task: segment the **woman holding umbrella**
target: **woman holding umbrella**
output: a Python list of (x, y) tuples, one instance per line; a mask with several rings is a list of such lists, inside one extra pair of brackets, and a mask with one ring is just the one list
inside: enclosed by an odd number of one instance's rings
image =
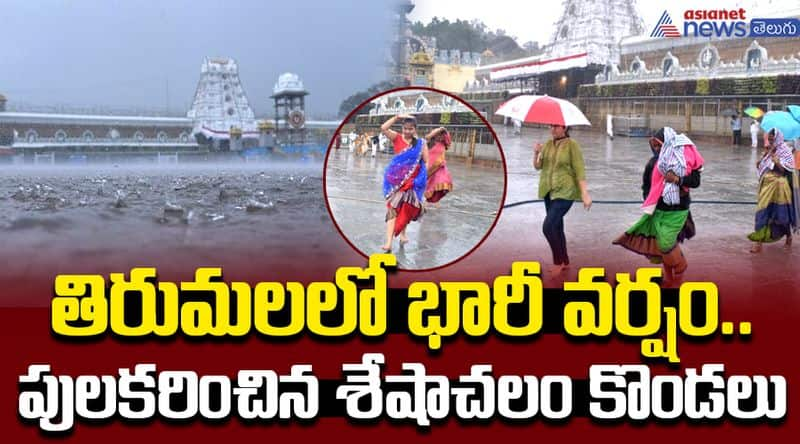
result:
[(744, 113), (752, 119), (750, 126), (751, 144), (751, 148), (758, 148), (758, 135), (760, 128), (759, 118), (763, 117), (764, 113), (760, 108), (754, 106), (750, 106), (744, 110)]
[(552, 251), (554, 265), (550, 270), (555, 274), (563, 272), (569, 265), (563, 218), (576, 200), (582, 200), (585, 209), (590, 209), (592, 202), (588, 189), (585, 174), (585, 167), (580, 145), (569, 136), (569, 127), (573, 125), (590, 125), (589, 121), (575, 105), (568, 101), (547, 96), (521, 95), (506, 102), (498, 108), (496, 114), (508, 116), (524, 122), (547, 124), (551, 125), (551, 139), (544, 144), (537, 143), (534, 148), (533, 167), (540, 171), (539, 196), (545, 203), (546, 215), (543, 225), (543, 232)]
[(563, 218), (570, 209), (574, 200), (581, 200), (586, 210), (590, 209), (592, 202), (588, 189), (585, 174), (585, 165), (579, 144), (569, 136), (569, 127), (553, 124), (551, 128), (552, 139), (543, 144), (537, 143), (534, 148), (533, 168), (541, 171), (539, 185), (539, 196), (545, 203), (546, 215), (543, 225), (543, 232), (551, 249), (554, 264), (551, 270), (555, 274), (564, 271), (569, 265)]
[(797, 184), (795, 178), (795, 163), (792, 149), (786, 145), (782, 132), (777, 128), (773, 128), (765, 134), (765, 152), (756, 164), (759, 177), (759, 184), (757, 210), (755, 217), (755, 231), (747, 236), (753, 243), (751, 253), (761, 253), (763, 242), (775, 242), (785, 236), (785, 248), (790, 247), (792, 242), (792, 230), (797, 229), (798, 219)]

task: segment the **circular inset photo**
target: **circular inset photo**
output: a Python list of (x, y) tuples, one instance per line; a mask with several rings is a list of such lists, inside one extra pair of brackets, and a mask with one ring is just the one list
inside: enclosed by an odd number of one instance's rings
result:
[(403, 88), (382, 93), (367, 100), (349, 114), (334, 136), (326, 156), (324, 176), (326, 201), (333, 220), (344, 238), (361, 254), (394, 253), (400, 270), (427, 270), (444, 266), (460, 259), (479, 246), (492, 229), (501, 211), (506, 185), (505, 161), (496, 136), (483, 115), (459, 98), (444, 92), (427, 88)]

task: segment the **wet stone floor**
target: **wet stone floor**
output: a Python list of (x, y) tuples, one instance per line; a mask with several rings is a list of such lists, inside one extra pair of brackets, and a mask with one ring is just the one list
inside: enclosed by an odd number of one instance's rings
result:
[[(428, 208), (421, 219), (408, 225), (407, 232), (410, 242), (401, 247), (395, 237), (392, 251), (396, 255), (399, 268), (410, 270), (428, 269), (444, 265), (460, 258), (474, 248), (485, 236), (495, 221), (497, 212), (501, 205), (505, 177), (502, 169), (482, 166), (468, 166), (460, 159), (448, 158), (447, 166), (453, 178), (454, 189), (439, 201), (439, 208)], [(380, 153), (375, 157), (360, 157), (343, 149), (331, 151), (326, 168), (326, 183), (328, 202), (337, 225), (351, 244), (362, 253), (367, 255), (379, 252), (384, 241), (386, 207), (382, 195), (383, 172), (392, 155)]]
[[(0, 257), (4, 264), (0, 277), (48, 287), (56, 272), (120, 272), (135, 266), (158, 266), (159, 272), (190, 275), (196, 266), (224, 266), (227, 277), (289, 280), (328, 279), (337, 266), (364, 263), (337, 233), (323, 198), (323, 164), (238, 165), (216, 164), (161, 166), (16, 167), (11, 165), (0, 168)], [(697, 144), (706, 161), (700, 189), (693, 190), (692, 212), (698, 235), (682, 245), (689, 263), (686, 280), (716, 282), (722, 294), (727, 289), (743, 290), (758, 307), (785, 311), (787, 300), (800, 307), (800, 298), (788, 299), (759, 294), (765, 283), (790, 295), (800, 294), (800, 242), (787, 252), (780, 243), (765, 246), (761, 255), (750, 254), (747, 234), (753, 230), (757, 183), (755, 164), (760, 150), (698, 140)], [(559, 281), (576, 279), (580, 267), (605, 267), (609, 278), (620, 272), (631, 273), (650, 264), (644, 258), (610, 243), (640, 217), (641, 177), (649, 152), (646, 139), (618, 137), (610, 141), (604, 134), (583, 130), (571, 134), (581, 145), (586, 162), (589, 190), (595, 203), (588, 213), (577, 203), (566, 216), (566, 235), (572, 267), (561, 275), (547, 276), (546, 286), (559, 286)], [(541, 230), (545, 207), (536, 201), (539, 174), (532, 168), (532, 145), (549, 137), (547, 130), (527, 128), (517, 137), (511, 128), (495, 127), (508, 165), (505, 207), (489, 237), (465, 259), (425, 276), (442, 280), (490, 279), (508, 272), (513, 261), (540, 261), (546, 269), (551, 262), (551, 254)], [(396, 239), (393, 250), (402, 269), (428, 269), (450, 263), (474, 249), (490, 228), (501, 205), (505, 180), (502, 169), (473, 166), (449, 158), (448, 166), (454, 179), (454, 190), (408, 229), (410, 243), (400, 248)], [(334, 219), (351, 243), (364, 254), (378, 253), (385, 231), (385, 204), (381, 195), (382, 173), (391, 156), (357, 157), (344, 150), (331, 152), (325, 185)], [(406, 285), (417, 273), (394, 275), (392, 285)]]
[[(692, 191), (693, 204), (691, 208), (698, 234), (681, 246), (690, 264), (685, 279), (721, 281), (751, 286), (764, 281), (787, 283), (787, 290), (797, 292), (800, 244), (788, 251), (783, 248), (783, 241), (765, 246), (761, 254), (749, 254), (750, 243), (746, 236), (753, 230), (757, 185), (756, 161), (762, 150), (698, 140), (696, 144), (705, 160), (700, 187)], [(585, 130), (572, 132), (572, 137), (580, 143), (585, 161), (590, 195), (595, 202), (588, 213), (577, 201), (565, 218), (567, 242), (572, 268), (557, 279), (575, 279), (579, 267), (606, 266), (608, 271), (634, 272), (636, 268), (650, 265), (646, 259), (610, 243), (642, 215), (640, 208), (642, 172), (650, 154), (646, 138), (616, 137), (612, 140), (600, 133)], [(535, 202), (514, 206), (512, 204), (537, 199), (539, 173), (532, 168), (533, 144), (547, 140), (550, 130), (525, 128), (520, 136), (514, 135), (511, 127), (496, 126), (496, 130), (506, 157), (508, 173), (508, 189), (506, 204), (495, 229), (483, 248), (510, 260), (539, 260), (546, 266), (552, 263), (551, 253), (540, 228), (545, 215), (544, 204)], [(606, 203), (602, 201), (622, 201), (626, 203)]]

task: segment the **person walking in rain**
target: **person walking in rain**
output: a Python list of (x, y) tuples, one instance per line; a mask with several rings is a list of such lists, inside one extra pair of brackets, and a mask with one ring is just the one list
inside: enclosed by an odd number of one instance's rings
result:
[(704, 160), (691, 140), (683, 134), (676, 134), (671, 127), (664, 127), (648, 140), (653, 156), (646, 166), (643, 178), (643, 194), (645, 199), (642, 208), (645, 213), (631, 228), (611, 243), (618, 245), (649, 258), (651, 262), (663, 264), (665, 276), (665, 285), (670, 285), (674, 282), (679, 282), (688, 265), (679, 245), (683, 241), (694, 236), (695, 228), (689, 210), (691, 200), (689, 189), (699, 187)]
[(792, 244), (792, 232), (797, 229), (800, 216), (800, 208), (798, 204), (800, 193), (793, 150), (785, 143), (782, 132), (775, 127), (765, 134), (765, 143), (764, 152), (756, 165), (759, 178), (757, 209), (755, 216), (755, 230), (747, 236), (753, 243), (750, 253), (760, 253), (762, 249), (762, 244), (775, 242), (785, 237), (785, 248), (790, 248)]
[(569, 128), (561, 125), (551, 125), (552, 138), (544, 144), (539, 143), (535, 144), (533, 165), (536, 170), (541, 170), (538, 194), (545, 204), (546, 216), (543, 225), (543, 232), (551, 250), (554, 264), (550, 271), (555, 275), (564, 271), (569, 267), (570, 262), (568, 254), (564, 228), (564, 217), (576, 200), (581, 200), (586, 210), (590, 209), (592, 202), (588, 189), (582, 152), (579, 144), (569, 136)]

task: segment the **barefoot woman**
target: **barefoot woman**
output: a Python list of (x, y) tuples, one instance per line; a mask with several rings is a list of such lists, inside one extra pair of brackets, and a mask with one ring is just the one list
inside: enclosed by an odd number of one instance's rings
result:
[(429, 151), (430, 161), (428, 164), (427, 177), (427, 186), (425, 192), (425, 196), (426, 202), (435, 204), (438, 208), (438, 201), (453, 189), (453, 184), (451, 175), (447, 168), (445, 156), (445, 151), (448, 150), (451, 144), (451, 136), (444, 127), (440, 127), (433, 130), (426, 136), (426, 140), (431, 142)]
[[(428, 162), (428, 151), (424, 140), (416, 136), (416, 121), (412, 116), (404, 115), (398, 115), (387, 120), (381, 127), (381, 131), (392, 143), (395, 154), (384, 173), (383, 194), (387, 203), (386, 224), (386, 240), (381, 249), (386, 252), (391, 252), (393, 237), (399, 235), (401, 246), (409, 241), (405, 232), (407, 224), (413, 220), (418, 220), (422, 215), (423, 194), (426, 187), (426, 166)], [(402, 122), (402, 130), (399, 134), (391, 128), (399, 118)]]
[(765, 134), (765, 151), (756, 165), (759, 177), (759, 184), (757, 208), (755, 219), (755, 231), (747, 237), (753, 242), (751, 253), (760, 253), (764, 242), (768, 243), (777, 241), (785, 236), (785, 247), (791, 246), (792, 240), (792, 230), (797, 228), (798, 221), (797, 190), (794, 156), (790, 147), (785, 144), (783, 134), (777, 129), (773, 129)]
[(670, 127), (663, 127), (650, 140), (650, 147), (654, 154), (654, 160), (644, 178), (645, 199), (641, 208), (645, 214), (630, 228), (612, 243), (645, 256), (653, 262), (663, 264), (666, 284), (678, 283), (688, 266), (679, 244), (694, 235), (695, 229), (689, 211), (691, 200), (689, 189), (700, 187), (700, 175), (705, 161), (692, 141), (683, 134), (678, 134)]

